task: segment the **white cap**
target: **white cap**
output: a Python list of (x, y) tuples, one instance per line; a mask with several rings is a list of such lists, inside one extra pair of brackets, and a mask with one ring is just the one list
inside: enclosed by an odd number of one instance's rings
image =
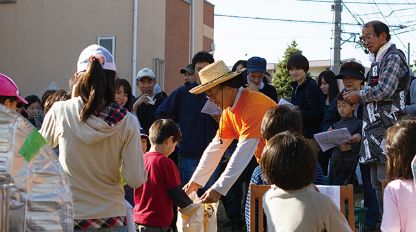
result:
[(144, 68), (140, 70), (137, 74), (136, 80), (140, 80), (144, 77), (148, 77), (152, 79), (156, 79), (154, 72), (150, 69), (148, 68)]
[(81, 53), (78, 60), (77, 65), (77, 72), (81, 72), (87, 70), (89, 62), (89, 57), (93, 56), (99, 59), (103, 69), (116, 71), (116, 68), (112, 54), (105, 48), (99, 45), (95, 44), (93, 44), (84, 49)]

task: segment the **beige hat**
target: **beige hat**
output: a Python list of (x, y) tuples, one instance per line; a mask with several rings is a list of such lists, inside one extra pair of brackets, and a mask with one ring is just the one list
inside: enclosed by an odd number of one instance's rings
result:
[(237, 72), (231, 72), (226, 65), (222, 60), (220, 60), (206, 66), (201, 70), (198, 72), (200, 78), (201, 84), (191, 89), (189, 92), (193, 94), (199, 94), (208, 90), (218, 85), (219, 84), (231, 79), (237, 76), (243, 71), (246, 69), (242, 69)]

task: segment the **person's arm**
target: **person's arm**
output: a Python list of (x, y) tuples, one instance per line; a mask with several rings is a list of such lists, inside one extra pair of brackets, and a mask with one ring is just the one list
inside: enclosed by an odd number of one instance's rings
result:
[(382, 231), (395, 232), (399, 232), (401, 231), (400, 224), (400, 214), (398, 209), (397, 200), (395, 196), (393, 188), (390, 186), (388, 184), (384, 191), (383, 202), (383, 215), (382, 219), (381, 228)]
[(222, 195), (225, 196), (229, 190), (241, 174), (250, 161), (254, 154), (256, 150), (257, 146), (259, 142), (259, 138), (253, 138), (249, 139), (239, 140), (237, 147), (233, 153), (224, 171), (221, 175), (219, 179), (215, 182), (211, 188), (215, 190)]
[(58, 104), (54, 104), (49, 111), (45, 116), (42, 126), (39, 132), (46, 140), (49, 146), (53, 148), (57, 146), (58, 146), (58, 135), (59, 133), (57, 131), (58, 127), (56, 124), (56, 119), (55, 110), (57, 106), (56, 105)]
[(416, 116), (416, 81), (412, 81), (411, 85), (410, 86), (410, 105), (406, 106), (405, 111), (408, 115), (413, 117)]
[(163, 102), (160, 104), (155, 113), (156, 117), (156, 119), (167, 118), (173, 118), (174, 112), (176, 108), (177, 110), (177, 99), (178, 91), (174, 91), (169, 97), (165, 98)]
[(132, 115), (126, 115), (128, 121), (128, 128), (126, 140), (123, 147), (121, 151), (122, 163), (122, 172), (125, 178), (126, 183), (132, 188), (136, 188), (140, 186), (147, 181), (147, 173), (145, 169), (144, 164), (142, 149), (140, 139), (139, 126), (137, 120), (134, 119)]
[(178, 186), (174, 188), (168, 190), (168, 193), (173, 202), (173, 203), (176, 207), (183, 208), (184, 208), (193, 203), (193, 202), (185, 192), (180, 186)]
[(312, 84), (312, 79), (306, 88), (309, 88), (309, 94), (306, 94), (305, 100), (307, 100), (311, 102), (311, 106), (306, 103), (306, 105), (305, 109), (301, 109), (301, 113), (303, 118), (305, 122), (310, 122), (314, 123), (318, 122), (321, 123), (323, 117), (324, 101), (324, 96), (322, 92), (316, 84)]
[(325, 215), (323, 220), (325, 224), (325, 227), (326, 231), (331, 231), (348, 232), (352, 231), (352, 230), (343, 214), (341, 212), (337, 207), (333, 201), (329, 197), (325, 196), (326, 200), (326, 202), (322, 205), (321, 203), (321, 212)]
[(327, 111), (325, 115), (322, 123), (321, 126), (322, 131), (328, 131), (328, 129), (333, 127), (333, 124), (340, 120), (340, 116), (337, 109), (336, 104), (336, 99), (333, 99), (328, 107)]
[(385, 62), (384, 69), (380, 70), (378, 84), (374, 87), (362, 89), (359, 94), (362, 101), (367, 102), (380, 101), (388, 99), (393, 95), (398, 86), (401, 76), (401, 72), (403, 64), (402, 60), (398, 54), (392, 54), (387, 57)]
[(199, 162), (197, 167), (192, 176), (189, 182), (190, 183), (194, 182), (195, 183), (202, 187), (206, 184), (214, 171), (218, 165), (226, 149), (231, 143), (234, 139), (220, 139), (217, 137), (215, 137), (205, 150)]

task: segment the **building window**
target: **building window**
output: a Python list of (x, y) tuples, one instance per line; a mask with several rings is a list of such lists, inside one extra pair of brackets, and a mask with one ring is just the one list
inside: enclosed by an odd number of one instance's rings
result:
[(115, 59), (115, 36), (98, 36), (97, 43), (98, 44), (104, 47), (113, 55), (114, 59)]
[(14, 3), (16, 3), (17, 0), (0, 0), (0, 4)]

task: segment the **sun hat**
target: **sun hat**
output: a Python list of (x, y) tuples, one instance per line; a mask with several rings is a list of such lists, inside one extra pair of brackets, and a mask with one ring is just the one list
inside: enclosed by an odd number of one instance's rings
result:
[(12, 79), (5, 75), (0, 73), (0, 96), (13, 97), (17, 97), (18, 100), (23, 103), (25, 104), (29, 103), (20, 95), (19, 90), (17, 86)]
[(264, 73), (266, 72), (266, 68), (267, 64), (266, 59), (259, 57), (254, 56), (256, 57), (251, 57), (247, 62), (247, 70), (249, 73), (256, 72), (260, 72)]
[(342, 79), (345, 77), (351, 77), (355, 79), (362, 80), (366, 79), (365, 78), (365, 70), (364, 66), (359, 63), (352, 61), (345, 63), (341, 66), (340, 71), (340, 73), (335, 77), (338, 79)]
[(193, 73), (194, 75), (194, 69), (192, 68), (192, 64), (188, 64), (185, 68), (180, 69), (180, 73), (182, 74), (186, 74), (187, 73), (192, 75)]
[(156, 79), (155, 75), (153, 71), (154, 70), (152, 70), (148, 68), (144, 68), (140, 70), (137, 74), (136, 80), (140, 80), (144, 77), (148, 77), (152, 79)]
[(116, 67), (113, 56), (112, 55), (107, 49), (99, 45), (95, 44), (94, 44), (85, 48), (81, 53), (78, 59), (77, 66), (77, 73), (80, 72), (87, 70), (89, 62), (89, 58), (92, 56), (96, 57), (100, 62), (102, 66), (103, 69), (108, 70), (116, 71)]
[(231, 72), (224, 62), (220, 60), (206, 66), (201, 70), (198, 72), (199, 76), (201, 83), (201, 84), (191, 89), (189, 92), (193, 94), (199, 94), (208, 90), (214, 87), (219, 84), (231, 79), (237, 76), (243, 71), (246, 69), (244, 68), (242, 69), (237, 72)]

